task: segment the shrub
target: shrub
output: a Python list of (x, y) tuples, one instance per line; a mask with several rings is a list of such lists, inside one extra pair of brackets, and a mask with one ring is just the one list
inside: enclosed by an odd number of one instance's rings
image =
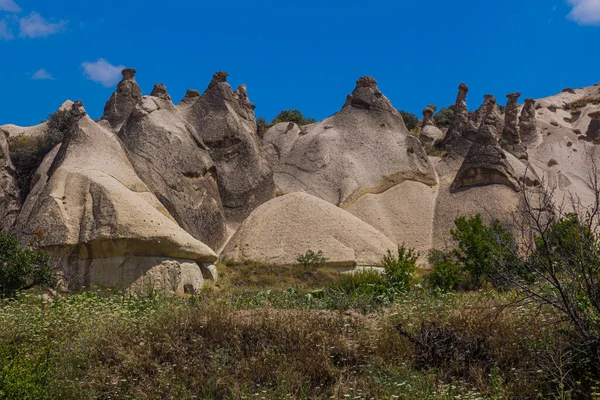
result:
[(437, 112), (433, 117), (438, 127), (448, 127), (450, 124), (454, 115), (454, 111), (455, 105), (450, 106), (442, 109)]
[(308, 125), (316, 122), (315, 118), (305, 118), (302, 113), (298, 110), (284, 110), (279, 113), (273, 120), (270, 125), (272, 125), (283, 122), (291, 122), (295, 123), (300, 126), (304, 125)]
[(31, 184), (33, 177), (46, 155), (57, 145), (62, 142), (63, 138), (69, 129), (71, 111), (67, 110), (61, 110), (49, 115), (46, 132), (43, 136), (20, 136), (9, 138), (9, 148), (11, 159), (15, 167), (17, 178), (17, 184), (21, 192), (22, 197), (25, 198), (31, 189)]
[(419, 255), (414, 249), (406, 247), (403, 245), (398, 247), (397, 256), (395, 256), (389, 249), (383, 260), (383, 264), (387, 286), (402, 292), (408, 290), (413, 277), (417, 269), (417, 262)]
[(400, 110), (399, 111), (400, 113), (408, 130), (411, 131), (417, 128), (420, 122), (420, 119), (415, 114)]
[(305, 267), (322, 267), (327, 263), (328, 259), (324, 256), (322, 251), (315, 252), (309, 249), (304, 255), (299, 255), (297, 259), (298, 262)]
[(257, 134), (259, 138), (263, 138), (266, 132), (271, 126), (265, 118), (261, 116), (257, 120)]
[(465, 279), (462, 265), (455, 262), (451, 252), (445, 252), (440, 250), (432, 249), (428, 255), (428, 259), (429, 263), (432, 267), (432, 272), (425, 277), (426, 284), (431, 288), (440, 290), (446, 292), (456, 290)]
[(20, 291), (28, 289), (38, 285), (45, 285), (50, 284), (52, 280), (52, 276), (50, 264), (50, 257), (45, 253), (21, 247), (17, 238), (5, 233), (0, 233), (0, 298), (13, 297)]

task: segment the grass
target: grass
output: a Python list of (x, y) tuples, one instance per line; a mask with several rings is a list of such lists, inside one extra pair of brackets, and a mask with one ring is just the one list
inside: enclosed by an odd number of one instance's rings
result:
[(584, 107), (588, 105), (589, 104), (600, 104), (600, 97), (585, 97), (580, 99), (579, 99), (572, 102), (568, 103), (563, 106), (563, 109), (568, 110), (576, 110)]
[[(221, 282), (189, 298), (165, 297), (137, 298), (117, 294), (106, 296), (90, 293), (72, 295), (49, 303), (33, 292), (0, 304), (0, 399), (128, 399), (418, 399), (478, 399), (531, 398), (558, 393), (558, 382), (564, 378), (547, 359), (557, 345), (557, 325), (551, 325), (551, 313), (526, 306), (502, 308), (514, 299), (514, 294), (485, 291), (449, 294), (429, 292), (414, 286), (412, 291), (381, 301), (367, 286), (380, 284), (381, 276), (371, 270), (355, 276), (300, 268), (261, 268), (257, 266), (220, 266)], [(454, 358), (458, 348), (480, 341), (486, 352), (485, 359)], [(432, 324), (437, 325), (437, 338), (456, 347), (430, 345), (434, 352), (425, 354), (418, 342), (433, 335)]]

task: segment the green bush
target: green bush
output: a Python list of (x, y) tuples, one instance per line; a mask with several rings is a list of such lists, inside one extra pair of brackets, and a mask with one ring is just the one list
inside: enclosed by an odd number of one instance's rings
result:
[(432, 272), (424, 278), (428, 287), (446, 292), (458, 290), (459, 285), (465, 280), (463, 266), (457, 263), (456, 263), (451, 253), (439, 250), (431, 249), (428, 255), (428, 261), (432, 268)]
[(22, 197), (25, 198), (31, 189), (31, 184), (33, 177), (46, 155), (57, 145), (62, 142), (65, 135), (69, 129), (71, 111), (67, 110), (61, 110), (49, 115), (46, 132), (41, 136), (17, 136), (9, 139), (9, 148), (11, 159), (15, 168), (17, 176), (17, 184), (21, 192)]
[(454, 111), (455, 105), (450, 106), (442, 109), (437, 112), (433, 117), (438, 127), (448, 127), (450, 124), (454, 115)]
[(284, 110), (279, 113), (273, 120), (270, 125), (272, 125), (283, 122), (291, 122), (295, 123), (300, 126), (304, 125), (308, 125), (316, 122), (315, 118), (305, 118), (302, 113), (298, 110)]
[(405, 111), (399, 110), (398, 110), (400, 113), (408, 130), (411, 131), (419, 126), (420, 120), (417, 115)]
[(257, 120), (257, 133), (258, 137), (263, 138), (263, 137), (266, 132), (271, 126), (266, 119), (267, 118), (260, 116)]
[(297, 259), (298, 262), (305, 267), (322, 267), (327, 263), (328, 259), (324, 256), (322, 251), (315, 252), (310, 250), (303, 255), (299, 255)]
[(417, 269), (417, 262), (419, 255), (414, 249), (406, 247), (403, 245), (398, 247), (397, 256), (395, 255), (389, 250), (383, 259), (383, 264), (387, 286), (392, 288), (401, 292), (407, 291), (410, 287), (411, 282)]
[(0, 298), (13, 297), (20, 291), (28, 289), (38, 285), (49, 285), (52, 281), (52, 273), (50, 263), (50, 257), (45, 253), (21, 247), (17, 238), (5, 233), (0, 233)]

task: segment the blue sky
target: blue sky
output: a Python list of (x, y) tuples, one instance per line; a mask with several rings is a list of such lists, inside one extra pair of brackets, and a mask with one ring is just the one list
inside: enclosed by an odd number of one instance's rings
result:
[(508, 92), (521, 91), (524, 97), (538, 98), (556, 93), (566, 87), (588, 86), (600, 81), (600, 0), (504, 0), (500, 1), (382, 0), (372, 2), (349, 0), (262, 1), (232, 0), (228, 1), (86, 0), (0, 0), (0, 123), (36, 124), (67, 99), (81, 99), (92, 117), (100, 117), (105, 103), (114, 89), (121, 65), (138, 69), (137, 79), (145, 94), (158, 82), (166, 84), (171, 96), (178, 101), (188, 88), (204, 90), (215, 71), (224, 70), (230, 73), (229, 82), (234, 86), (246, 82), (250, 98), (257, 106), (255, 114), (271, 119), (282, 109), (299, 109), (307, 116), (323, 119), (331, 115), (341, 107), (360, 75), (372, 75), (379, 83), (379, 87), (397, 108), (420, 114), (425, 105), (432, 103), (440, 107), (453, 103), (458, 84), (463, 81), (470, 85), (469, 108), (478, 108), (485, 93), (495, 94), (503, 103)]

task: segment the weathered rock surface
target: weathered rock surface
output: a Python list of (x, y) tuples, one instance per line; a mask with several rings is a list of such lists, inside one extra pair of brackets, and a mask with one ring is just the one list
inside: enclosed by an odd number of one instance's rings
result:
[[(216, 261), (216, 253), (179, 227), (169, 213), (136, 174), (118, 138), (88, 117), (79, 101), (73, 105), (71, 128), (62, 145), (47, 156), (37, 173), (34, 187), (27, 199), (16, 222), (14, 230), (25, 243), (35, 242), (40, 247), (60, 257), (62, 261), (66, 288), (78, 290), (84, 287), (90, 289), (107, 286), (138, 290), (144, 283), (161, 281), (169, 284), (161, 289), (178, 291), (186, 286), (188, 292), (197, 289), (202, 276), (201, 264)], [(163, 280), (152, 279), (163, 275)]]
[(469, 122), (469, 113), (466, 100), (469, 88), (465, 83), (461, 83), (458, 88), (458, 92), (455, 104), (453, 117), (449, 128), (444, 139), (444, 144), (450, 144), (455, 140), (462, 136), (466, 129)]
[(206, 145), (202, 141), (190, 124), (183, 120), (179, 112), (172, 103), (165, 87), (156, 85), (152, 96), (143, 98), (136, 106), (123, 126), (119, 135), (129, 153), (130, 158), (136, 172), (182, 228), (199, 240), (216, 250), (223, 245), (227, 235), (225, 215), (217, 184), (217, 172)]
[(284, 193), (304, 191), (341, 207), (347, 207), (365, 193), (380, 193), (402, 182), (409, 180), (435, 185), (436, 181), (435, 172), (418, 139), (410, 135), (399, 113), (379, 90), (374, 78), (364, 77), (358, 80), (355, 90), (348, 98), (342, 110), (324, 121), (300, 128), (294, 124), (282, 123), (276, 125), (265, 133), (263, 141), (268, 157), (273, 169), (277, 187)]
[(600, 141), (600, 111), (599, 111), (588, 114), (591, 119), (586, 134), (586, 139), (596, 142)]
[(18, 214), (21, 204), (20, 193), (16, 183), (16, 173), (13, 165), (10, 156), (7, 138), (4, 133), (0, 132), (0, 230), (6, 231), (11, 227)]
[(423, 117), (422, 128), (420, 133), (419, 138), (423, 143), (431, 143), (436, 141), (440, 139), (444, 136), (443, 132), (437, 127), (433, 116), (436, 110), (437, 109), (435, 105), (428, 105), (423, 111)]
[(512, 93), (507, 95), (508, 100), (506, 105), (505, 116), (505, 125), (504, 130), (502, 134), (502, 138), (506, 144), (512, 145), (520, 143), (521, 139), (520, 140), (518, 121), (519, 114), (518, 113), (519, 108), (518, 101), (521, 93)]
[(358, 265), (381, 265), (382, 257), (388, 249), (393, 250), (397, 246), (377, 230), (345, 211), (320, 199), (305, 193), (293, 193), (271, 200), (254, 210), (230, 241), (221, 255), (221, 260), (231, 260), (235, 262), (255, 262), (270, 265), (299, 265), (297, 258), (310, 250), (321, 251), (328, 260), (327, 266), (351, 269)]
[(249, 100), (244, 85), (234, 92), (226, 80), (227, 73), (217, 72), (202, 96), (196, 96), (195, 92), (188, 92), (178, 108), (186, 120), (194, 127), (200, 138), (206, 145), (216, 167), (219, 191), (228, 221), (239, 224), (254, 208), (276, 196), (272, 172), (261, 153), (256, 132), (256, 119), (254, 113), (254, 106)]
[(536, 124), (536, 119), (535, 100), (529, 98), (525, 100), (525, 105), (523, 106), (519, 120), (519, 124), (520, 134), (522, 140), (527, 143), (531, 142), (535, 142), (538, 138), (538, 132)]
[(142, 97), (142, 92), (135, 79), (136, 70), (132, 69), (125, 69), (122, 73), (123, 77), (116, 90), (108, 101), (105, 106), (104, 113), (102, 120), (107, 121), (113, 130), (118, 131), (127, 119), (138, 102)]

